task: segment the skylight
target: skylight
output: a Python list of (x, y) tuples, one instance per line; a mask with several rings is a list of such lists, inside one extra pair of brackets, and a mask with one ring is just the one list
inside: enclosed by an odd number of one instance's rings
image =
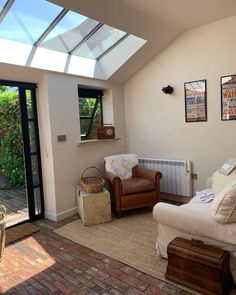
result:
[(0, 0), (0, 12), (4, 6), (4, 5), (6, 1), (7, 0)]
[(99, 23), (99, 22), (88, 18), (75, 12), (69, 11), (55, 27), (44, 40), (40, 45), (41, 46), (50, 49), (56, 50), (67, 53), (71, 52)]
[(27, 44), (34, 45), (61, 52), (75, 55), (95, 60), (112, 48), (122, 39), (129, 34), (122, 31), (104, 24), (75, 12), (66, 10), (61, 7), (44, 0), (36, 0), (32, 1), (24, 0), (10, 0), (6, 1), (0, 0), (0, 5), (1, 13), (3, 18), (0, 24), (0, 38), (7, 39)]
[(5, 63), (70, 74), (106, 80), (112, 75), (138, 50), (146, 43), (146, 40), (90, 18), (89, 17), (67, 9), (45, 0), (0, 0), (0, 63)]
[(34, 1), (33, 5), (30, 5), (30, 2), (27, 0), (14, 0), (12, 5), (10, 9), (6, 15), (3, 19), (0, 25), (0, 37), (3, 38), (20, 42), (28, 44), (34, 44), (44, 31), (45, 31), (60, 12), (62, 8), (51, 3), (46, 1)]
[(99, 59), (107, 50), (111, 48), (125, 36), (128, 35), (124, 32), (114, 28), (107, 25), (103, 25), (87, 40), (73, 53), (76, 55), (86, 57), (93, 59)]

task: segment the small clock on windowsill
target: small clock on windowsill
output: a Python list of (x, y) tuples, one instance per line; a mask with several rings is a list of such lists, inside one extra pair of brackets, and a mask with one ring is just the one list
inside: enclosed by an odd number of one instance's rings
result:
[(105, 125), (103, 126), (97, 127), (97, 139), (114, 139), (115, 137), (115, 128), (113, 126), (109, 125)]

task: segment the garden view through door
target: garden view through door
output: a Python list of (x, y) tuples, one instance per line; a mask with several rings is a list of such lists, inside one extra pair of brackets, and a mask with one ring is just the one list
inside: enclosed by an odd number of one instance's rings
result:
[(39, 144), (37, 117), (35, 90), (36, 84), (4, 81), (0, 81), (0, 204), (6, 205), (7, 211), (7, 226), (11, 226), (27, 220), (32, 220), (43, 217), (43, 206), (41, 166)]

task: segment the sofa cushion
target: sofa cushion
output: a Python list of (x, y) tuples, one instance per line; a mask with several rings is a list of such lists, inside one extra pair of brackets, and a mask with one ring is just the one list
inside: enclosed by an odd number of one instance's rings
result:
[(129, 194), (143, 192), (153, 190), (155, 189), (155, 186), (153, 182), (149, 180), (142, 178), (136, 177), (134, 178), (122, 180), (122, 192), (124, 195)]
[(236, 181), (236, 169), (235, 169), (228, 175), (227, 176), (222, 174), (218, 171), (215, 172), (212, 177), (212, 188), (214, 192), (215, 196), (228, 185), (234, 180)]
[(236, 222), (236, 181), (234, 180), (222, 190), (221, 191), (218, 195), (216, 195), (212, 203), (211, 208), (211, 212), (216, 221), (220, 223), (229, 223)]
[(189, 209), (197, 211), (204, 212), (210, 215), (209, 210), (210, 212), (211, 204), (212, 203), (204, 203), (200, 201), (199, 197), (195, 196), (189, 201), (190, 202), (180, 206), (187, 209)]

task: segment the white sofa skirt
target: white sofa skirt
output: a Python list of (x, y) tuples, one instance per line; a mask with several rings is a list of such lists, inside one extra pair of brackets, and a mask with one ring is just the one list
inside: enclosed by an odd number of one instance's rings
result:
[(156, 243), (157, 255), (163, 257), (167, 258), (167, 246), (174, 238), (179, 237), (185, 238), (191, 240), (192, 238), (201, 240), (208, 245), (212, 245), (220, 248), (230, 253), (230, 268), (235, 284), (236, 282), (236, 224), (225, 225), (216, 223), (210, 214), (209, 209), (210, 204), (201, 204), (195, 197), (190, 203), (179, 207), (164, 203), (159, 203), (154, 206), (153, 212), (153, 216), (157, 223), (157, 241)]

